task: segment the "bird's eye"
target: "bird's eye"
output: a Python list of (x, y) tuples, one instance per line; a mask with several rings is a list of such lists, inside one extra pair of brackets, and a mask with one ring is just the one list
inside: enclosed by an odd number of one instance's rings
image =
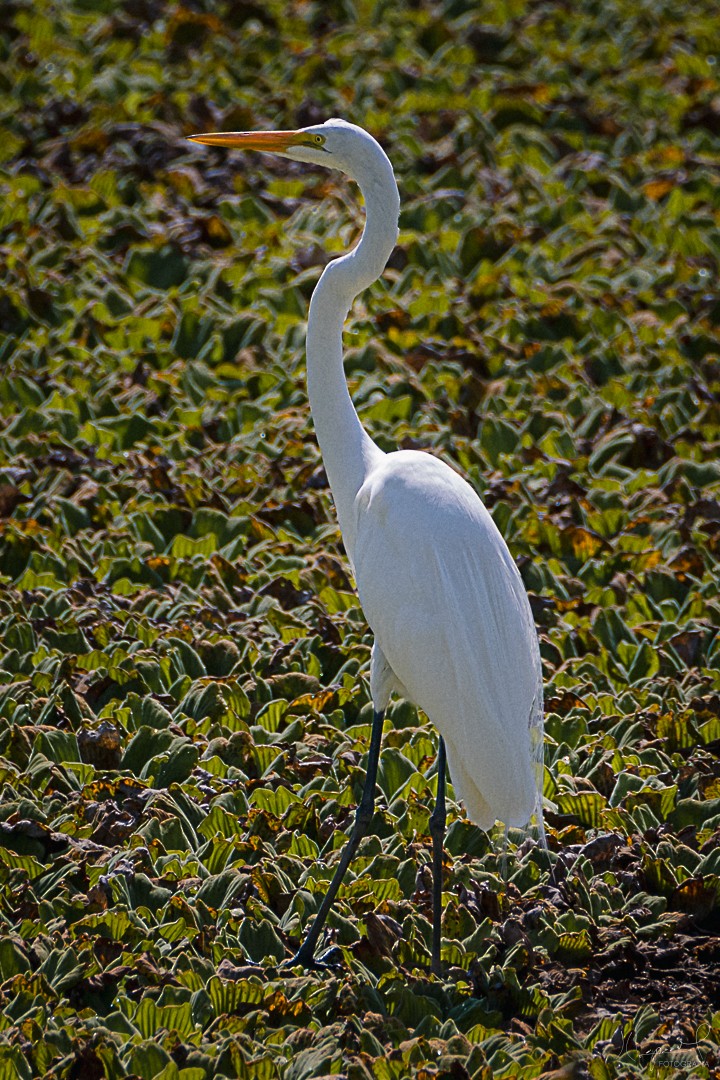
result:
[(314, 141), (317, 145), (321, 146), (323, 145), (325, 140), (323, 136), (317, 133), (314, 137)]

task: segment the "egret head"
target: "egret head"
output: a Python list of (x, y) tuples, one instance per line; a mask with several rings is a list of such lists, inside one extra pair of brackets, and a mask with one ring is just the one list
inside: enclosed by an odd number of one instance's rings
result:
[(341, 119), (334, 118), (323, 123), (292, 131), (233, 132), (199, 134), (188, 137), (193, 141), (209, 145), (269, 152), (294, 160), (338, 169), (358, 181), (367, 173), (369, 163), (379, 155), (385, 156), (378, 143), (364, 130)]

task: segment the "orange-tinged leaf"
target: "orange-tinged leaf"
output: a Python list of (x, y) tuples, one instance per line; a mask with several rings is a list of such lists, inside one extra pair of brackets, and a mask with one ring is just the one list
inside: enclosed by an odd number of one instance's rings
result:
[(663, 560), (662, 553), (656, 550), (650, 550), (635, 557), (634, 562), (636, 569), (651, 569), (661, 564)]
[(545, 83), (535, 85), (531, 92), (533, 99), (539, 103), (543, 104), (551, 100), (551, 94), (549, 86)]
[(311, 709), (317, 712), (321, 712), (325, 710), (329, 707), (335, 707), (337, 699), (337, 693), (333, 690), (327, 689), (317, 694), (304, 694), (296, 698), (290, 703), (290, 707), (293, 712), (301, 708), (306, 708)]
[(600, 536), (581, 526), (567, 526), (562, 532), (563, 548), (567, 544), (576, 558), (589, 559), (596, 555), (607, 544)]
[(157, 570), (161, 568), (165, 568), (170, 566), (172, 561), (170, 557), (163, 555), (157, 555), (148, 558), (146, 561), (146, 565), (153, 570)]
[(685, 152), (682, 147), (671, 145), (654, 150), (649, 156), (653, 161), (660, 164), (673, 165), (682, 164), (685, 160)]
[(540, 313), (541, 317), (548, 318), (556, 318), (565, 308), (565, 301), (559, 298), (554, 298), (546, 303), (541, 309)]
[(648, 198), (654, 201), (658, 201), (671, 191), (676, 186), (675, 182), (669, 179), (658, 179), (647, 182), (643, 187), (643, 192)]

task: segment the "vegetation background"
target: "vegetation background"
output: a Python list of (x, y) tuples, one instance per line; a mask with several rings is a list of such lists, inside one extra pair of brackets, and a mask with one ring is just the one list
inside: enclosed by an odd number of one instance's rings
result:
[[(0, 674), (0, 1077), (284, 1078), (535, 1077), (567, 1063), (566, 1076), (713, 1076), (718, 1066), (720, 847), (719, 361), (718, 10), (711, 0), (687, 6), (668, 0), (453, 0), (306, 2), (203, 0), (0, 0), (0, 35), (0, 460), (2, 670)], [(306, 306), (321, 265), (355, 239), (363, 219), (356, 193), (339, 176), (280, 161), (208, 150), (183, 141), (193, 131), (300, 126), (335, 114), (362, 123), (380, 139), (395, 163), (403, 200), (400, 243), (382, 280), (357, 302), (347, 336), (347, 373), (362, 419), (383, 447), (422, 447), (457, 465), (481, 493), (520, 564), (540, 631), (546, 683), (549, 857), (514, 835), (506, 881), (496, 846), (454, 807), (447, 841), (444, 979), (429, 976), (429, 838), (436, 732), (405, 702), (391, 708), (375, 820), (330, 924), (336, 972), (280, 971), (325, 888), (360, 792), (367, 741), (369, 633), (353, 590), (306, 406), (303, 347)]]

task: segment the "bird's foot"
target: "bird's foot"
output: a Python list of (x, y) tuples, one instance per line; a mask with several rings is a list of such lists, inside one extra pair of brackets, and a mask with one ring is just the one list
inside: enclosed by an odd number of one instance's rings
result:
[(295, 955), (281, 964), (281, 969), (289, 969), (294, 967), (301, 966), (308, 970), (335, 970), (342, 965), (342, 951), (336, 946), (332, 946), (319, 957), (315, 957), (310, 950), (305, 950), (302, 945)]

